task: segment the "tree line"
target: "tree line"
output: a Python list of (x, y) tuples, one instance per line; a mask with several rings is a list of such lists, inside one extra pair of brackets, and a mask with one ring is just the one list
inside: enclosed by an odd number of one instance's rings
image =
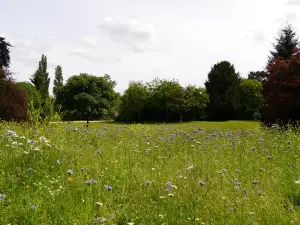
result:
[(47, 57), (43, 55), (29, 82), (15, 82), (9, 69), (10, 65), (10, 51), (11, 45), (4, 37), (0, 37), (0, 120), (29, 120), (33, 118), (33, 111), (40, 120), (44, 118), (70, 120), (90, 120), (108, 118), (112, 118), (116, 120), (133, 122), (138, 121), (159, 121), (157, 122), (204, 120), (222, 121), (229, 120), (261, 120), (266, 124), (280, 123), (284, 124), (295, 123), (300, 120), (299, 110), (300, 106), (300, 60), (299, 41), (293, 28), (288, 23), (279, 33), (269, 57), (264, 70), (249, 72), (248, 78), (242, 78), (235, 68), (233, 64), (227, 61), (221, 61), (212, 66), (204, 86), (189, 85), (184, 87), (176, 80), (168, 80), (157, 78), (150, 82), (132, 81), (122, 95), (114, 90), (116, 83), (109, 75), (97, 76), (84, 73), (72, 76), (64, 83), (62, 67), (58, 65), (55, 70), (55, 78), (53, 82), (53, 96), (49, 96), (49, 89), (50, 79), (47, 70)]

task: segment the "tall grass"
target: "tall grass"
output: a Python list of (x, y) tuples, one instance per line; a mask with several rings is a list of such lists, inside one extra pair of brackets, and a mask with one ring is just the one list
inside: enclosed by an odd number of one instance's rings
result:
[(225, 126), (210, 128), (210, 123), (193, 123), (181, 125), (135, 125), (91, 124), (89, 131), (82, 125), (62, 124), (40, 125), (36, 127), (24, 124), (10, 123), (1, 123), (0, 131), (0, 224), (138, 224), (290, 224), (300, 224), (300, 180), (300, 169), (299, 165), (300, 141), (296, 133), (289, 131), (283, 132), (275, 129), (265, 130), (254, 123), (241, 123), (238, 128), (233, 122), (228, 122)]

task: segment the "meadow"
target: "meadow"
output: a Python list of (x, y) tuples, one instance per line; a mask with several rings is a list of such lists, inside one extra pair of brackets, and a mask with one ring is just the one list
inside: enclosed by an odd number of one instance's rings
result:
[(63, 123), (33, 126), (27, 124), (7, 123), (0, 123), (0, 224), (22, 225), (41, 224), (125, 224), (134, 225), (163, 224), (167, 225), (186, 224), (219, 225), (230, 224), (300, 224), (300, 168), (299, 164), (300, 142), (299, 134), (293, 131), (280, 131), (276, 126), (270, 129), (262, 128), (257, 122), (230, 121), (221, 123), (197, 122), (178, 124), (141, 124), (91, 123), (88, 130), (80, 123)]

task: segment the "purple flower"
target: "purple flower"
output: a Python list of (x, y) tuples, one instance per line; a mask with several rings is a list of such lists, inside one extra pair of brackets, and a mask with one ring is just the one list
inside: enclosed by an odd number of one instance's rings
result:
[(73, 174), (73, 170), (69, 169), (67, 170), (67, 174), (72, 175)]
[(113, 188), (109, 185), (105, 184), (104, 187), (107, 191), (111, 191), (112, 189)]

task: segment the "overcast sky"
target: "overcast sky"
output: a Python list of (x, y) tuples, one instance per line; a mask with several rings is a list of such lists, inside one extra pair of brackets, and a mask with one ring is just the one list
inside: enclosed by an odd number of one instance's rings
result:
[(223, 60), (227, 60), (233, 63), (242, 76), (246, 77), (249, 71), (261, 70), (265, 65), (269, 51), (279, 29), (289, 21), (300, 35), (300, 13), (300, 0), (166, 0), (27, 0), (1, 0), (0, 7), (0, 36), (4, 36), (15, 46), (12, 50), (11, 67), (17, 81), (27, 81), (36, 69), (42, 54), (47, 56), (52, 89), (54, 74), (54, 68), (58, 65), (62, 65), (64, 78), (81, 73), (87, 73), (99, 76), (110, 74), (113, 80), (117, 81), (117, 91), (123, 91), (128, 85), (129, 81), (136, 80), (150, 81), (156, 77), (165, 78), (176, 78), (182, 85), (193, 84), (203, 86), (212, 65)]

